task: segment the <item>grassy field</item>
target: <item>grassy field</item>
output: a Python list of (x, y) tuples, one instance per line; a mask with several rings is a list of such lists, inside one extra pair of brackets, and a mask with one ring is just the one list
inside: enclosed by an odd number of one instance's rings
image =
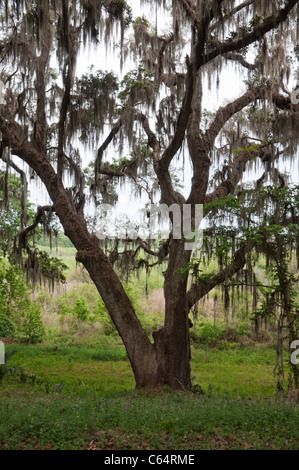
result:
[(192, 395), (182, 393), (172, 394), (163, 391), (159, 394), (133, 393), (111, 397), (99, 396), (67, 396), (58, 393), (40, 396), (35, 396), (24, 393), (10, 398), (3, 397), (0, 412), (0, 440), (2, 449), (107, 449), (111, 450), (166, 449), (189, 449), (298, 449), (298, 410), (282, 404), (269, 401), (245, 401), (234, 399), (223, 399)]
[[(27, 344), (18, 340), (4, 339), (6, 352), (13, 353), (0, 374), (0, 450), (47, 449), (130, 450), (277, 449), (299, 449), (299, 406), (288, 401), (288, 370), (286, 366), (283, 390), (277, 391), (278, 376), (274, 374), (276, 355), (271, 328), (264, 342), (256, 343), (251, 333), (249, 322), (241, 316), (227, 330), (221, 317), (221, 300), (217, 305), (217, 323), (215, 323), (215, 305), (209, 300), (201, 309), (192, 331), (191, 361), (193, 392), (172, 392), (166, 386), (154, 392), (135, 391), (134, 377), (124, 348), (95, 289), (82, 268), (76, 266), (73, 247), (59, 245), (57, 253), (69, 267), (66, 284), (52, 293), (43, 286), (31, 298), (41, 310), (45, 333), (43, 340), (36, 344)], [(164, 304), (161, 273), (155, 269), (148, 279), (142, 272), (134, 284), (124, 284), (143, 326), (149, 335), (162, 324)], [(284, 351), (285, 365), (288, 360), (288, 352)]]
[(133, 375), (123, 349), (119, 346), (104, 347), (35, 345), (14, 344), (6, 347), (15, 351), (9, 362), (10, 372), (0, 381), (0, 449), (6, 449), (162, 449), (298, 449), (299, 437), (299, 407), (289, 403), (284, 396), (277, 397), (273, 372), (273, 350), (265, 347), (248, 347), (241, 350), (193, 350), (192, 366), (195, 393), (173, 393), (166, 387), (154, 393), (135, 391)]

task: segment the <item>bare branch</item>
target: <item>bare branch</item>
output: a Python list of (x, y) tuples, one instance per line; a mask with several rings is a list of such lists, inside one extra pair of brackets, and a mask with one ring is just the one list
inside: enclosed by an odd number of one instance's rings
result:
[(97, 156), (95, 162), (95, 185), (97, 181), (97, 174), (101, 172), (103, 155), (104, 152), (112, 141), (115, 136), (119, 131), (123, 123), (122, 118), (120, 118), (114, 125), (109, 134), (103, 143), (98, 149)]
[(134, 111), (134, 119), (140, 121), (148, 137), (148, 145), (152, 148), (153, 152), (153, 159), (155, 165), (159, 160), (160, 152), (160, 144), (156, 136), (152, 130), (151, 130), (148, 119), (144, 114), (138, 111)]
[(197, 17), (196, 12), (196, 7), (192, 1), (190, 0), (179, 0), (179, 1), (183, 7), (185, 9), (186, 13), (191, 20), (194, 26), (197, 28), (200, 26), (200, 23)]
[(274, 143), (272, 141), (261, 144), (258, 149), (254, 150), (243, 150), (235, 157), (232, 165), (227, 167), (228, 177), (222, 181), (212, 193), (206, 195), (205, 199), (205, 203), (211, 202), (217, 198), (224, 197), (229, 194), (233, 194), (246, 169), (247, 163), (252, 160), (253, 156), (259, 157), (263, 157), (267, 148)]

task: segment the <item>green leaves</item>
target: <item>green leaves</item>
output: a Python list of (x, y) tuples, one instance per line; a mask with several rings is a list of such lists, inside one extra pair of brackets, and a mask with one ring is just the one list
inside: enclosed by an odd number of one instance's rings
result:
[(18, 336), (23, 339), (27, 342), (32, 343), (36, 343), (41, 341), (45, 335), (45, 331), (42, 320), (41, 313), (38, 307), (31, 302), (29, 300), (25, 311), (21, 312), (19, 316), (18, 332)]
[(260, 23), (261, 19), (261, 17), (257, 15), (256, 16), (252, 18), (249, 22), (250, 27), (252, 28), (256, 26)]
[(78, 82), (80, 87), (81, 92), (86, 99), (93, 99), (97, 95), (113, 94), (118, 90), (119, 86), (117, 77), (112, 71), (108, 72), (106, 71), (98, 70), (93, 73), (94, 66), (89, 66), (87, 74), (83, 74)]
[[(244, 151), (250, 152), (251, 151), (255, 151), (259, 149), (260, 147), (264, 142), (261, 142), (261, 144), (254, 144), (248, 147), (243, 149), (241, 148), (235, 149), (234, 152), (235, 155), (240, 155), (238, 154)], [(253, 157), (255, 156), (254, 154)]]
[(136, 100), (142, 100), (146, 98), (146, 92), (151, 90), (154, 86), (154, 73), (146, 69), (141, 65), (136, 69), (132, 70), (125, 75), (120, 85), (122, 90), (120, 92), (118, 96), (122, 103), (125, 104), (129, 99), (130, 104), (134, 104)]
[(86, 300), (83, 296), (77, 299), (73, 308), (73, 312), (74, 316), (80, 320), (85, 321), (87, 321), (89, 317), (90, 314), (88, 305)]
[(43, 337), (45, 333), (41, 317), (41, 313), (38, 307), (31, 301), (30, 296), (32, 291), (26, 284), (25, 278), (20, 269), (16, 265), (8, 266), (3, 261), (0, 264), (0, 309), (1, 313), (0, 318), (0, 337), (14, 337), (32, 343), (40, 341)]
[(37, 261), (40, 265), (42, 274), (46, 277), (55, 281), (64, 283), (66, 281), (66, 277), (64, 273), (65, 270), (69, 269), (67, 265), (60, 259), (56, 257), (49, 256), (47, 252), (40, 250), (36, 250), (37, 256)]

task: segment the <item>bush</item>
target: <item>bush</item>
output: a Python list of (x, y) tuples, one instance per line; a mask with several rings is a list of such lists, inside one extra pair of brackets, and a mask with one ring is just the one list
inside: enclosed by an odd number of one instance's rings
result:
[(44, 337), (45, 331), (42, 321), (40, 309), (35, 305), (31, 302), (29, 302), (26, 310), (20, 314), (19, 321), (19, 325), (18, 329), (20, 338), (30, 343), (36, 343), (42, 341), (43, 337)]
[(86, 321), (88, 320), (90, 316), (90, 312), (85, 297), (81, 297), (76, 300), (76, 301), (72, 312), (75, 318), (77, 318), (82, 321)]
[(16, 329), (15, 325), (11, 319), (7, 317), (2, 314), (1, 316), (0, 314), (0, 336), (1, 338), (14, 337), (16, 333)]
[(0, 269), (0, 309), (1, 313), (0, 320), (0, 336), (4, 338), (10, 336), (30, 342), (37, 342), (41, 340), (44, 334), (44, 330), (41, 317), (41, 313), (38, 307), (34, 305), (30, 299), (31, 289), (26, 283), (24, 275), (18, 267), (14, 265), (6, 266), (4, 260)]
[(198, 336), (200, 337), (201, 341), (206, 343), (213, 342), (214, 342), (220, 339), (223, 332), (223, 328), (214, 325), (210, 323), (202, 323), (198, 329)]
[(244, 336), (250, 334), (250, 331), (246, 323), (245, 322), (242, 322), (237, 326), (236, 330), (239, 336)]

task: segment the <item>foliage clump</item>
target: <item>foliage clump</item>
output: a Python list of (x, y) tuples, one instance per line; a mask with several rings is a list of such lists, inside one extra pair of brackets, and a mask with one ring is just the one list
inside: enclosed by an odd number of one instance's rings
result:
[(40, 310), (31, 299), (32, 290), (27, 284), (24, 276), (18, 266), (10, 265), (2, 259), (0, 263), (0, 337), (4, 338), (9, 337), (30, 343), (35, 343), (40, 341), (44, 338), (45, 330), (43, 324)]

